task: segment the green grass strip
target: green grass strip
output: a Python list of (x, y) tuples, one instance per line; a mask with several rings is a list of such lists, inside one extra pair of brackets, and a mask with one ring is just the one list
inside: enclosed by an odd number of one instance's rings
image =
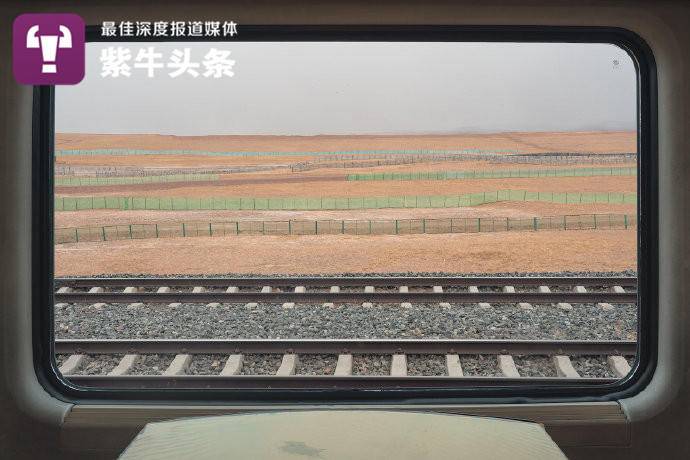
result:
[(347, 176), (347, 181), (387, 181), (394, 180), (398, 181), (407, 180), (445, 180), (468, 179), (494, 179), (517, 178), (564, 177), (620, 176), (635, 176), (637, 172), (637, 167), (591, 167), (588, 168), (529, 169), (519, 169), (476, 171), (452, 171), (385, 173), (373, 173), (351, 174)]
[(219, 174), (171, 174), (169, 175), (147, 176), (125, 176), (103, 177), (62, 176), (55, 176), (55, 185), (60, 186), (93, 186), (126, 185), (175, 182), (202, 181), (214, 181), (219, 180)]
[(239, 197), (206, 197), (202, 198), (190, 197), (105, 197), (101, 196), (81, 197), (55, 196), (55, 211), (67, 211), (101, 209), (130, 210), (329, 210), (403, 208), (447, 208), (473, 206), (504, 201), (531, 201), (570, 204), (602, 203), (621, 204), (635, 204), (637, 197), (635, 193), (610, 192), (606, 193), (596, 192), (535, 192), (516, 190), (499, 190), (457, 195), (416, 195), (373, 197), (287, 197), (265, 198)]

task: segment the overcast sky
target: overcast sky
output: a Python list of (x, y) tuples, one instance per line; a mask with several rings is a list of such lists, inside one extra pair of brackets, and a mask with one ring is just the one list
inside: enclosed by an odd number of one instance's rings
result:
[[(229, 134), (296, 134), (458, 133), (469, 132), (615, 130), (634, 130), (636, 125), (636, 78), (633, 62), (624, 51), (612, 45), (584, 44), (394, 43), (154, 43), (165, 64), (174, 49), (190, 48), (192, 61), (200, 62), (211, 47), (231, 51), (235, 76), (217, 79), (184, 75), (172, 79), (168, 74), (172, 69), (159, 69), (154, 78), (147, 78), (145, 70), (132, 68), (130, 78), (101, 77), (101, 50), (113, 44), (88, 43), (86, 79), (76, 86), (59, 86), (56, 91), (56, 131), (66, 133), (152, 133), (186, 135)], [(140, 43), (120, 43), (135, 57), (139, 49), (151, 45)]]

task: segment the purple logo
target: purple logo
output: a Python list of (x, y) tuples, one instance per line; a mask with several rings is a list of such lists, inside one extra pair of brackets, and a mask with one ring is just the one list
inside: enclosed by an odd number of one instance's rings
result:
[(13, 25), (13, 70), (15, 78), (20, 84), (35, 85), (71, 85), (79, 83), (84, 77), (85, 67), (85, 24), (82, 18), (75, 14), (22, 14), (15, 19)]

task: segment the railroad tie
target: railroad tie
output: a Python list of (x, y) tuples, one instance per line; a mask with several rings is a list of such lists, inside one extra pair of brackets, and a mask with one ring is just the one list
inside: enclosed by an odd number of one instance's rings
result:
[(353, 356), (350, 354), (339, 354), (336, 366), (334, 373), (335, 376), (348, 376), (352, 375), (353, 363)]
[(293, 353), (288, 354), (284, 354), (282, 360), (281, 364), (277, 371), (275, 375), (278, 376), (288, 376), (295, 375), (296, 368), (298, 363), (298, 355)]
[(226, 293), (237, 293), (239, 292), (239, 288), (236, 286), (230, 286), (226, 289)]
[(74, 373), (79, 370), (83, 364), (85, 359), (85, 355), (81, 354), (73, 354), (68, 357), (59, 367), (59, 371), (63, 376), (76, 374)]
[[(557, 307), (564, 310), (572, 310), (573, 308), (571, 304), (563, 302), (559, 302), (558, 304), (557, 302)], [(539, 286), (538, 291), (538, 292), (543, 293), (551, 293), (550, 287), (546, 286)]]
[[(531, 303), (527, 302), (518, 302), (518, 307), (522, 308), (524, 310), (534, 310), (534, 308)], [(538, 291), (542, 293), (541, 288), (546, 287), (544, 288), (548, 289), (550, 288), (548, 286), (539, 286)], [(515, 288), (513, 286), (513, 292), (515, 292)]]
[(607, 361), (609, 366), (613, 372), (616, 377), (621, 378), (626, 376), (631, 372), (631, 368), (624, 356), (615, 355), (617, 356), (608, 356)]
[(393, 354), (391, 361), (390, 375), (396, 377), (403, 377), (407, 376), (407, 360), (405, 354)]
[[(366, 293), (374, 293), (375, 291), (375, 287), (373, 286), (365, 286), (364, 291)], [(373, 307), (373, 303), (371, 302), (364, 302), (363, 304), (362, 302), (362, 307), (366, 307), (369, 308)]]
[[(441, 286), (433, 286), (432, 288), (434, 293), (443, 293), (443, 287)], [(450, 303), (446, 302), (440, 302), (439, 305), (442, 308), (449, 308), (451, 307)]]
[(498, 355), (498, 365), (501, 372), (505, 377), (512, 378), (520, 378), (520, 375), (515, 364), (512, 355)]
[(228, 357), (220, 375), (225, 376), (231, 376), (240, 374), (243, 363), (243, 354), (233, 354)]
[[(159, 293), (166, 294), (171, 292), (171, 288), (166, 286), (162, 286), (157, 289), (157, 293)], [(179, 307), (182, 304), (178, 302), (176, 302), (168, 304), (168, 307), (173, 308)]]
[[(329, 293), (336, 294), (340, 292), (340, 287), (338, 286), (332, 286), (331, 285)], [(331, 308), (335, 307), (333, 302), (326, 302), (328, 303), (323, 303), (322, 307)]]
[[(137, 293), (139, 292), (139, 288), (133, 286), (125, 287), (125, 288), (122, 293), (129, 294)], [(133, 302), (135, 303), (131, 303), (125, 308), (130, 309), (134, 309), (138, 308), (143, 307), (144, 304), (141, 302)]]
[(461, 364), (459, 354), (446, 354), (446, 363), (447, 375), (450, 377), (463, 377), (463, 372)]
[[(306, 290), (305, 286), (297, 286), (293, 289), (295, 293), (304, 293), (307, 291)], [(293, 302), (286, 302), (281, 306), (284, 308), (293, 308), (295, 307), (295, 303)]]
[[(609, 303), (606, 303), (602, 302), (597, 305), (605, 311), (610, 311), (615, 309), (615, 306)], [(626, 292), (624, 288), (621, 286), (612, 286), (611, 288), (611, 292), (616, 293), (624, 294)]]
[(192, 354), (177, 354), (166, 370), (164, 371), (162, 375), (167, 376), (185, 375), (191, 363), (192, 359)]
[[(601, 308), (606, 311), (608, 311), (614, 309), (613, 305), (609, 303), (597, 303), (597, 306)], [(587, 290), (585, 286), (578, 285), (573, 288), (573, 292), (578, 293), (587, 293)]]
[[(57, 291), (58, 294), (69, 293), (73, 292), (73, 288), (66, 286), (61, 286)], [(56, 305), (55, 303), (55, 308), (63, 308), (67, 306), (69, 304), (65, 303), (57, 303)]]
[[(102, 287), (93, 287), (89, 289), (88, 293), (104, 293), (105, 291), (106, 290)], [(100, 302), (89, 305), (92, 307), (98, 309), (102, 308), (106, 306), (106, 305), (107, 304)]]
[(263, 286), (261, 290), (261, 293), (271, 293), (272, 291), (272, 287), (270, 286)]
[(136, 354), (126, 354), (120, 361), (116, 367), (111, 370), (108, 374), (110, 376), (115, 376), (128, 375), (131, 371), (134, 366), (140, 359), (140, 355)]
[[(468, 292), (470, 293), (477, 294), (479, 293), (479, 290), (477, 286), (469, 286), (468, 288)], [(490, 304), (486, 302), (479, 302), (478, 305), (480, 308), (485, 309), (491, 308)]]
[(551, 358), (556, 369), (557, 375), (558, 377), (573, 378), (580, 378), (579, 373), (575, 370), (569, 357), (564, 355), (556, 355)]
[[(409, 289), (408, 286), (400, 286), (399, 288), (399, 292), (402, 294), (406, 294), (409, 293)], [(403, 302), (399, 305), (403, 308), (411, 308), (412, 306), (413, 305), (409, 302)]]
[[(202, 293), (206, 292), (206, 288), (202, 286), (196, 286), (194, 287), (193, 288), (192, 293)], [(220, 306), (220, 303), (214, 302), (210, 303), (209, 302), (206, 306), (210, 308), (216, 308)]]

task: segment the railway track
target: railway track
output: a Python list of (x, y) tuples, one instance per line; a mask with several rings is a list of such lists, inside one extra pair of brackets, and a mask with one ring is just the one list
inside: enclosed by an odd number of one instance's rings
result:
[[(67, 356), (60, 366), (60, 372), (75, 384), (98, 387), (135, 388), (274, 388), (374, 387), (386, 384), (401, 387), (492, 385), (554, 384), (559, 385), (610, 383), (628, 374), (630, 367), (628, 359), (634, 357), (636, 350), (635, 341), (545, 341), (511, 340), (256, 340), (56, 340), (55, 354)], [(595, 356), (606, 360), (613, 378), (583, 377), (573, 367), (571, 356)], [(243, 375), (243, 364), (248, 357), (265, 354), (279, 355), (279, 365), (267, 375)], [(353, 365), (358, 356), (376, 355), (390, 361), (388, 375), (359, 375)], [(538, 377), (521, 374), (514, 357), (522, 359), (533, 357), (549, 360), (555, 377)], [(443, 358), (445, 369), (433, 375), (409, 375), (408, 370), (408, 357), (416, 355), (422, 359)], [(119, 360), (103, 375), (79, 375), (79, 370), (90, 356), (107, 354), (117, 356)], [(324, 368), (320, 375), (299, 375), (299, 361), (310, 356), (333, 355), (334, 366)], [(496, 362), (497, 375), (479, 376), (463, 371), (463, 360), (477, 355)], [(151, 375), (130, 375), (139, 360), (149, 354), (168, 355), (169, 364), (163, 369), (147, 372)], [(222, 365), (205, 375), (187, 375), (195, 358), (206, 355), (223, 356)]]
[[(57, 339), (54, 352), (65, 359), (60, 364), (60, 372), (74, 383), (87, 386), (117, 388), (337, 388), (379, 388), (382, 384), (403, 387), (547, 384), (560, 385), (609, 383), (628, 374), (636, 352), (636, 341), (430, 339), (214, 339), (167, 339), (121, 340)], [(338, 304), (361, 304), (365, 306), (398, 303), (403, 307), (418, 303), (433, 304), (448, 308), (455, 304), (477, 304), (480, 308), (509, 304), (531, 310), (535, 304), (571, 309), (578, 304), (596, 304), (605, 309), (615, 308), (614, 304), (635, 304), (637, 300), (637, 279), (632, 277), (338, 277), (223, 278), (91, 278), (55, 279), (55, 303), (104, 305), (108, 303), (141, 306), (161, 304), (179, 305), (190, 304), (277, 304), (289, 309), (302, 304), (332, 307)], [(594, 359), (608, 371), (605, 378), (579, 374), (573, 363), (584, 356)], [(258, 356), (273, 356), (275, 365), (258, 376), (247, 362)], [(376, 359), (384, 366), (374, 375), (358, 367), (358, 359)], [(467, 363), (478, 357), (495, 372), (490, 375), (477, 375)], [(328, 355), (332, 363), (305, 375), (301, 364), (315, 359), (318, 363)], [(86, 375), (89, 361), (108, 356), (108, 366), (101, 366), (97, 375)], [(422, 373), (408, 359), (437, 362), (436, 371), (421, 365)], [(531, 372), (521, 360), (538, 360), (544, 372)], [(216, 367), (193, 371), (196, 362), (215, 360)], [(145, 369), (146, 356), (156, 356), (156, 368)]]
[(293, 306), (297, 303), (322, 303), (326, 304), (345, 303), (403, 303), (476, 303), (484, 305), (491, 303), (515, 303), (524, 307), (532, 303), (546, 304), (597, 303), (606, 306), (614, 303), (628, 304), (637, 302), (636, 277), (597, 278), (593, 277), (557, 277), (551, 278), (501, 277), (297, 277), (293, 278), (98, 278), (56, 279), (54, 301), (60, 303), (110, 303), (125, 304), (138, 302), (150, 304), (171, 303), (281, 303)]

